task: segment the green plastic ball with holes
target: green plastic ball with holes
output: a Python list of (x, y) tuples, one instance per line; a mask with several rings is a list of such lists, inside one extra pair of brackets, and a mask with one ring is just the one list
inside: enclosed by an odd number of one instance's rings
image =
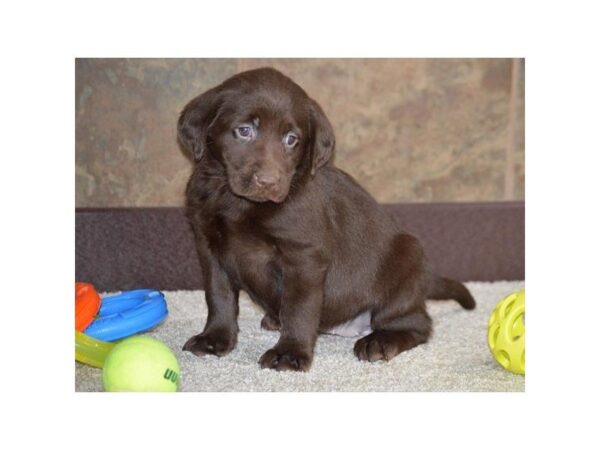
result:
[(488, 345), (491, 352), (497, 362), (507, 370), (516, 374), (525, 374), (525, 290), (523, 289), (509, 295), (498, 303), (491, 315), (488, 324)]

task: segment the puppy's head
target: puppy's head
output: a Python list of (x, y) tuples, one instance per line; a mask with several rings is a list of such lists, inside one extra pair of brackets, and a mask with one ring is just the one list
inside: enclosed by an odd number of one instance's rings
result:
[(230, 78), (218, 86), (191, 100), (181, 113), (178, 124), (178, 137), (183, 146), (190, 151), (197, 163), (203, 158), (215, 158), (224, 169), (230, 189), (234, 194), (257, 202), (272, 201), (278, 203), (283, 202), (289, 193), (291, 182), (295, 175), (309, 170), (312, 174), (330, 160), (335, 146), (334, 134), (330, 123), (319, 105), (314, 101), (293, 81), (274, 69), (264, 68), (241, 73)]

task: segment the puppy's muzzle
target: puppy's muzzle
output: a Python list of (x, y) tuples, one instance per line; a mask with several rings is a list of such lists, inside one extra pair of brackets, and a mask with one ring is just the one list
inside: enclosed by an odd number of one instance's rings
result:
[(283, 188), (281, 175), (277, 172), (269, 172), (261, 171), (253, 174), (252, 179), (257, 192), (260, 196), (277, 203), (282, 202), (287, 194), (287, 190)]
[(258, 172), (253, 174), (253, 180), (256, 185), (259, 189), (270, 190), (278, 187), (281, 180), (281, 176), (277, 173), (273, 172)]

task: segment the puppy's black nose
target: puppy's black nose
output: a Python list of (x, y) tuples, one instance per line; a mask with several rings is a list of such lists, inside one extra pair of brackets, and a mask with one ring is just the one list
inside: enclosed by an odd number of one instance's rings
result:
[(268, 173), (270, 172), (259, 172), (255, 173), (253, 177), (255, 184), (262, 188), (269, 187), (273, 186), (279, 183), (280, 179), (280, 175), (274, 172)]

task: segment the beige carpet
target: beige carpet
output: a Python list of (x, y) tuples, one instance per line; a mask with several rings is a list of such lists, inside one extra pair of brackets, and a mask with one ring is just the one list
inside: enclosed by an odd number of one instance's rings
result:
[[(430, 341), (387, 362), (368, 363), (358, 361), (353, 353), (354, 338), (323, 335), (318, 340), (312, 367), (309, 373), (278, 372), (260, 369), (257, 362), (261, 355), (276, 343), (279, 334), (260, 329), (262, 313), (243, 292), (240, 297), (240, 332), (236, 349), (226, 357), (207, 356), (200, 358), (180, 350), (188, 338), (202, 330), (206, 315), (206, 307), (202, 291), (164, 291), (170, 312), (166, 321), (148, 333), (166, 343), (175, 353), (181, 366), (180, 391), (525, 391), (525, 377), (506, 372), (492, 358), (486, 343), (487, 320), (496, 303), (511, 292), (524, 287), (524, 281), (487, 283), (473, 282), (468, 284), (479, 306), (473, 311), (466, 311), (454, 302), (428, 302), (429, 311), (434, 321), (434, 333)], [(76, 391), (102, 391), (101, 370), (76, 363), (75, 375)]]

